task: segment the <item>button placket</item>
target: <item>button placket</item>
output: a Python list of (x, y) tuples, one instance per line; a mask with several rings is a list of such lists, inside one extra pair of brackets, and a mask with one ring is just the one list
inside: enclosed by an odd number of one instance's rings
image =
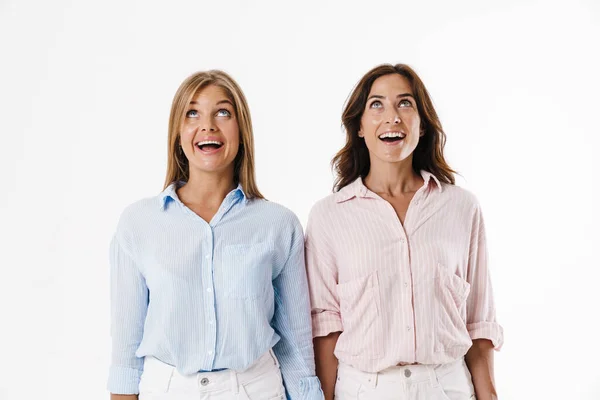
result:
[[(211, 366), (214, 361), (216, 341), (216, 315), (215, 311), (216, 299), (216, 291), (213, 272), (214, 264), (213, 254), (214, 250), (213, 231), (212, 226), (208, 225), (206, 233), (207, 240), (206, 247), (206, 253), (203, 257), (205, 261), (201, 263), (201, 267), (203, 280), (203, 284), (205, 289), (204, 312), (202, 319), (207, 322), (205, 325), (206, 345), (205, 349), (207, 356), (207, 361)], [(203, 378), (203, 382), (209, 383), (208, 378)]]

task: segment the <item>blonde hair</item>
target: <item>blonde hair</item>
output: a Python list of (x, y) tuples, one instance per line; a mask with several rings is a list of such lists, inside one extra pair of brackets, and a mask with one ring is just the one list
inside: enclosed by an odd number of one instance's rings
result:
[(180, 147), (180, 131), (184, 117), (190, 102), (197, 92), (211, 85), (222, 88), (231, 102), (233, 103), (240, 134), (240, 142), (239, 149), (234, 162), (234, 180), (236, 184), (240, 183), (247, 198), (264, 198), (258, 189), (255, 176), (253, 131), (249, 109), (246, 99), (241, 89), (232, 77), (220, 70), (209, 70), (211, 71), (198, 72), (191, 75), (180, 85), (174, 97), (171, 108), (168, 132), (168, 156), (166, 177), (164, 186), (165, 188), (174, 182), (183, 181), (187, 182), (189, 178), (189, 163)]

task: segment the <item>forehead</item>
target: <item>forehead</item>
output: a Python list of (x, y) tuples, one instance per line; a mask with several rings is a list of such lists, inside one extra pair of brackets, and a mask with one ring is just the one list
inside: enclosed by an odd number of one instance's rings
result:
[(222, 87), (215, 85), (209, 85), (205, 87), (198, 90), (192, 97), (191, 101), (200, 104), (213, 104), (219, 102), (223, 100), (229, 100), (228, 93)]
[(370, 91), (369, 96), (374, 95), (382, 95), (384, 96), (388, 95), (395, 96), (401, 93), (408, 93), (413, 94), (411, 86), (408, 80), (404, 76), (397, 74), (389, 74), (380, 77), (376, 79), (373, 83)]

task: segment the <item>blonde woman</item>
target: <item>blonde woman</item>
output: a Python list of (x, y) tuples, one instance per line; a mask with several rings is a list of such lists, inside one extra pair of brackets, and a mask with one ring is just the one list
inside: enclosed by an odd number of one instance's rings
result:
[(503, 330), (497, 322), (487, 258), (486, 239), (481, 207), (472, 194), (454, 185), (454, 172), (446, 163), (443, 152), (445, 135), (424, 83), (410, 67), (400, 64), (376, 67), (363, 76), (350, 96), (342, 117), (347, 137), (346, 144), (332, 160), (338, 174), (334, 193), (316, 204), (311, 211), (307, 228), (306, 251), (312, 305), (316, 368), (327, 400), (361, 399), (438, 400), (496, 399), (493, 371), (493, 348), (499, 349), (503, 341)]
[(123, 212), (111, 245), (112, 357), (108, 386), (113, 399), (179, 399), (322, 399), (322, 393), (314, 371), (309, 302), (305, 272), (302, 228), (296, 216), (284, 207), (264, 200), (255, 182), (252, 126), (248, 105), (240, 88), (231, 77), (220, 71), (195, 73), (183, 82), (173, 100), (169, 123), (168, 168), (164, 191), (157, 196), (134, 203)]

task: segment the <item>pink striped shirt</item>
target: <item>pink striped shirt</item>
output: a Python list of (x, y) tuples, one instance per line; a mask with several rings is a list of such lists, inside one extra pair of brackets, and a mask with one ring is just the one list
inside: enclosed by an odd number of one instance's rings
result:
[(311, 211), (306, 234), (306, 258), (312, 307), (313, 337), (325, 336), (332, 332), (342, 331), (335, 349), (335, 355), (341, 361), (366, 372), (376, 372), (400, 363), (444, 364), (464, 356), (472, 344), (473, 339), (484, 338), (492, 341), (497, 350), (502, 346), (504, 332), (496, 320), (492, 289), (488, 267), (484, 223), (478, 202), (472, 194), (460, 187), (440, 183), (434, 175), (423, 171), (424, 185), (415, 194), (406, 213), (404, 226), (399, 220), (391, 204), (366, 188), (360, 178), (339, 191), (318, 202)]

